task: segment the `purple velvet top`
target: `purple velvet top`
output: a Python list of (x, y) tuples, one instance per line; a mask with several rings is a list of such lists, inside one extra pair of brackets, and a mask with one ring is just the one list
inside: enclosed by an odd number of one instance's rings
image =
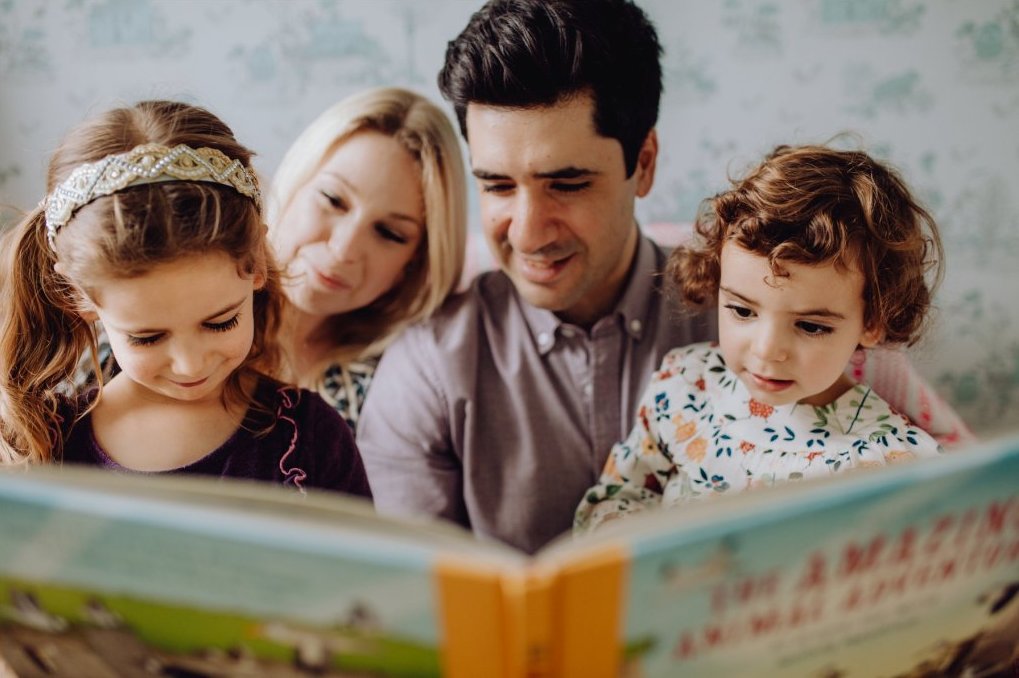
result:
[[(263, 429), (269, 423), (267, 415), (249, 410), (241, 427), (222, 445), (197, 461), (169, 472), (267, 481), (301, 489), (308, 487), (322, 488), (370, 498), (371, 494), (362, 461), (350, 429), (337, 412), (318, 395), (308, 390), (277, 386), (264, 379), (258, 386), (260, 402), (273, 402), (275, 409), (275, 423), (267, 434), (258, 437), (251, 431)], [(118, 464), (100, 446), (95, 437), (90, 413), (76, 423), (73, 417), (90, 403), (98, 391), (92, 390), (66, 402), (60, 413), (65, 423), (63, 462), (99, 466), (120, 472), (137, 473)]]

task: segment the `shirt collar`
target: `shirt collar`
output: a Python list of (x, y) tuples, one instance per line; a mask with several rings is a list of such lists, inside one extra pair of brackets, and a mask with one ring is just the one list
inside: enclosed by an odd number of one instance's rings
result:
[[(634, 341), (639, 341), (643, 336), (653, 292), (659, 283), (661, 273), (657, 246), (643, 234), (639, 234), (635, 260), (630, 272), (623, 294), (615, 308), (606, 318), (616, 318)], [(563, 322), (554, 312), (531, 305), (518, 295), (521, 311), (540, 354), (545, 355), (550, 352), (563, 332), (573, 326)], [(605, 322), (604, 317), (595, 325)]]

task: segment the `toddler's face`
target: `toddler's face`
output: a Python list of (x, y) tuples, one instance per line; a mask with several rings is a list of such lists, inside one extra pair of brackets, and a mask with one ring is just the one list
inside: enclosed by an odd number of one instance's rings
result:
[(253, 294), (264, 282), (261, 276), (242, 276), (232, 258), (220, 252), (194, 256), (158, 266), (140, 277), (103, 279), (93, 290), (96, 313), (105, 326), (116, 361), (125, 375), (157, 397), (193, 402), (219, 398), (226, 379), (247, 357), (253, 342)]
[(728, 366), (742, 381), (755, 399), (770, 405), (783, 405), (798, 402), (824, 406), (836, 399), (853, 384), (843, 373), (856, 347), (877, 345), (882, 333), (864, 328), (863, 276), (858, 270), (841, 271), (831, 264), (821, 265), (784, 264), (788, 277), (773, 276), (767, 259), (730, 242), (723, 246), (719, 298), (719, 333), (721, 350)]

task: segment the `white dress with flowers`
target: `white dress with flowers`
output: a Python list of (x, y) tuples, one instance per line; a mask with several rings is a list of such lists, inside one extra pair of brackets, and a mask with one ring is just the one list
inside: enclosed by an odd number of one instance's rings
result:
[(800, 404), (773, 407), (753, 399), (739, 378), (727, 368), (716, 344), (695, 344), (668, 352), (640, 402), (636, 424), (626, 440), (614, 445), (598, 483), (587, 491), (575, 514), (574, 532), (586, 532), (608, 519), (661, 504), (667, 505), (793, 480), (825, 476), (848, 469), (882, 465), (942, 453), (935, 439), (900, 415), (865, 385), (856, 385), (832, 403), (822, 407)]

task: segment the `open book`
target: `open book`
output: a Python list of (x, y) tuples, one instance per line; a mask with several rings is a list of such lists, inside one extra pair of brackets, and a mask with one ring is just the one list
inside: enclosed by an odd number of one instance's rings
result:
[(0, 654), (16, 676), (90, 675), (287, 676), (313, 675), (460, 676), (958, 676), (1017, 675), (1019, 654), (1019, 435), (972, 446), (939, 458), (760, 490), (630, 517), (582, 539), (563, 538), (532, 558), (446, 525), (378, 517), (361, 501), (227, 481), (130, 477), (89, 469), (46, 467), (0, 474)]

